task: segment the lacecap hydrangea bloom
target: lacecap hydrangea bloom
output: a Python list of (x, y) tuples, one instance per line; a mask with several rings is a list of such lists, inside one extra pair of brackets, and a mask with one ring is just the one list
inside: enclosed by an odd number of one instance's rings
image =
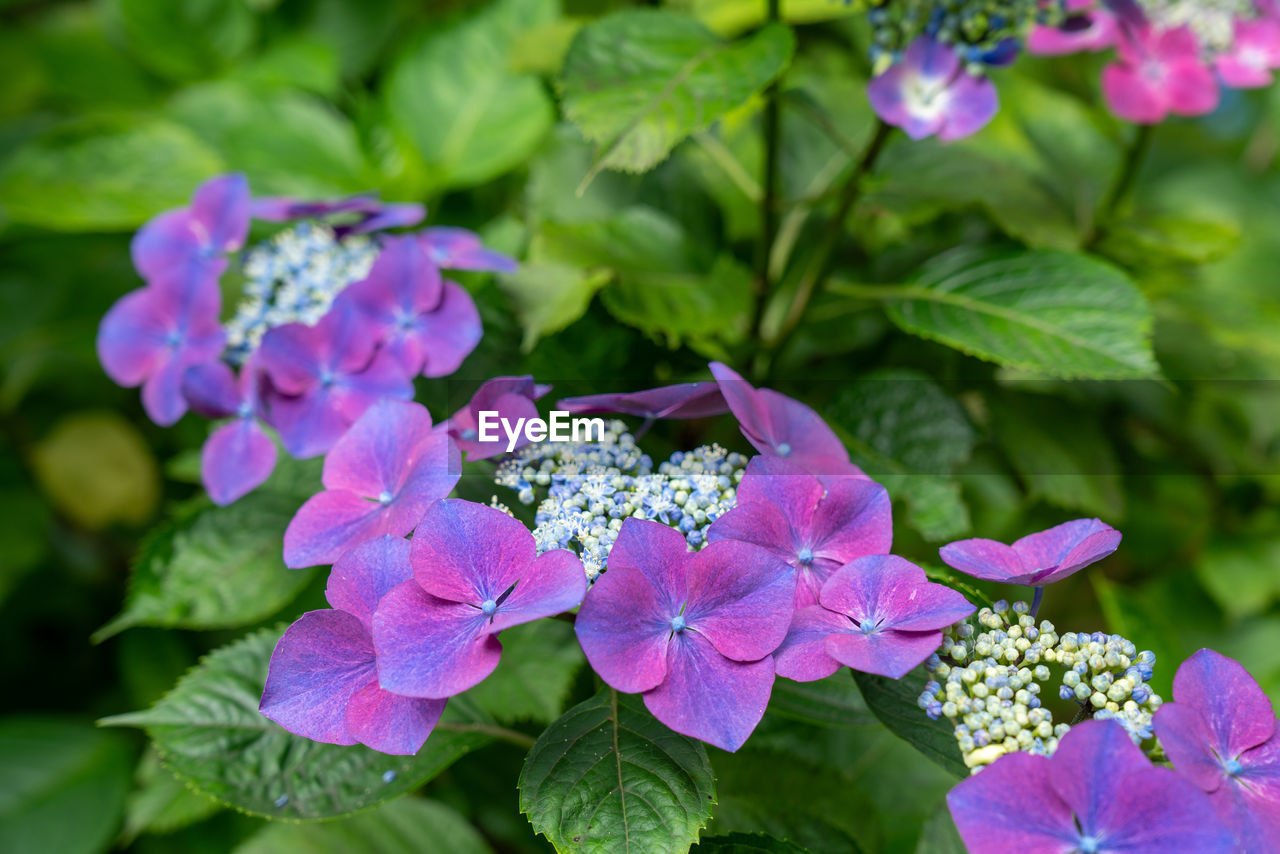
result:
[[(213, 178), (198, 187), (189, 206), (160, 214), (141, 228), (132, 244), (133, 263), (147, 285), (123, 297), (103, 318), (96, 346), (107, 375), (123, 386), (140, 386), (147, 415), (162, 426), (176, 422), (190, 407), (212, 418), (237, 418), (235, 431), (215, 430), (202, 457), (202, 478), (216, 503), (228, 504), (260, 485), (272, 471), (275, 455), (265, 450), (263, 427), (277, 431), (287, 451), (300, 458), (324, 454), (367, 408), (382, 397), (410, 398), (415, 375), (443, 376), (453, 372), (479, 341), (482, 324), (467, 291), (441, 277), (441, 269), (510, 271), (516, 262), (483, 246), (477, 236), (461, 229), (435, 228), (394, 236), (384, 230), (416, 225), (426, 213), (419, 204), (385, 204), (368, 195), (318, 202), (281, 198), (252, 199), (245, 176), (234, 174)], [(219, 279), (233, 265), (243, 278), (243, 296), (227, 320), (223, 321)], [(245, 247), (251, 219), (292, 224), (257, 245)]]

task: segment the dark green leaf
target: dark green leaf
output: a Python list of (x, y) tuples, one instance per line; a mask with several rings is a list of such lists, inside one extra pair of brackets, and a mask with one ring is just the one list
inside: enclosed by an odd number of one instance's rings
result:
[(545, 836), (560, 852), (594, 852), (641, 851), (659, 854), (687, 851), (709, 819), (715, 799), (713, 774), (702, 743), (674, 733), (651, 716), (638, 696), (622, 695), (607, 689), (570, 710), (543, 733), (529, 753), (520, 776), (520, 806), (538, 832)]
[(966, 854), (967, 849), (960, 837), (948, 810), (945, 805), (930, 817), (924, 826), (919, 843), (916, 849), (916, 854)]
[(500, 636), (503, 652), (500, 665), (494, 673), (466, 694), (469, 699), (501, 724), (527, 720), (544, 724), (551, 723), (563, 713), (569, 690), (584, 659), (571, 624), (556, 620), (540, 620), (506, 630)]
[(690, 854), (806, 854), (806, 849), (792, 842), (776, 839), (761, 833), (740, 833), (705, 838), (690, 849)]
[(962, 760), (952, 727), (943, 720), (931, 720), (916, 703), (926, 681), (921, 671), (917, 670), (899, 680), (853, 671), (854, 678), (869, 709), (887, 728), (951, 774), (961, 778), (968, 776), (969, 770)]
[(492, 854), (492, 849), (481, 834), (454, 810), (440, 803), (416, 797), (406, 797), (365, 813), (340, 820), (305, 824), (271, 823), (234, 850), (234, 854), (417, 854), (427, 849), (456, 854)]
[(162, 766), (158, 754), (152, 751), (146, 754), (139, 765), (135, 789), (130, 793), (127, 803), (123, 837), (126, 843), (144, 833), (168, 833), (202, 820), (223, 808), (219, 802), (192, 789), (184, 782)]
[(780, 678), (775, 682), (769, 704), (769, 712), (811, 725), (827, 727), (845, 727), (864, 726), (875, 722), (856, 686), (841, 673), (822, 680), (803, 683)]
[(107, 5), (108, 20), (120, 30), (129, 49), (149, 69), (171, 79), (188, 80), (211, 75), (245, 52), (252, 42), (256, 28), (256, 21), (245, 0), (111, 0)]

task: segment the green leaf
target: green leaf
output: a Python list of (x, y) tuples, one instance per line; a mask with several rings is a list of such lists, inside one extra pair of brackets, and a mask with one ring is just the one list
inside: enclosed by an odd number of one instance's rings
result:
[(492, 854), (492, 849), (481, 834), (453, 809), (438, 802), (416, 797), (406, 797), (359, 815), (334, 821), (307, 824), (271, 823), (235, 849), (234, 854), (417, 854), (427, 849), (455, 854)]
[(520, 805), (534, 827), (561, 852), (591, 852), (642, 851), (656, 854), (686, 852), (710, 817), (715, 798), (713, 772), (701, 743), (671, 731), (647, 713), (640, 698), (606, 689), (567, 712), (541, 735), (526, 759), (519, 781)]
[(503, 631), (500, 638), (503, 649), (501, 665), (495, 672), (467, 693), (468, 698), (500, 724), (527, 720), (548, 725), (561, 715), (575, 676), (585, 660), (571, 625), (559, 620), (540, 620)]
[(915, 854), (966, 854), (967, 849), (960, 837), (948, 809), (944, 805), (933, 814), (925, 824)]
[(91, 854), (108, 850), (119, 823), (129, 785), (133, 757), (125, 741), (116, 734), (100, 732), (86, 725), (44, 719), (0, 718), (0, 767), (5, 768), (0, 780), (0, 852), (56, 852), (60, 854)]
[(128, 842), (145, 833), (168, 833), (202, 820), (217, 812), (222, 808), (220, 803), (190, 788), (180, 779), (163, 767), (157, 753), (149, 750), (138, 767), (136, 787), (130, 794), (127, 803), (123, 840)]
[(1266, 518), (1266, 525), (1259, 526), (1260, 531), (1239, 533), (1232, 536), (1219, 536), (1212, 538), (1195, 562), (1196, 577), (1215, 602), (1232, 620), (1262, 614), (1280, 595), (1280, 574), (1275, 570), (1280, 564), (1280, 540), (1274, 533), (1275, 518)]
[(520, 31), (556, 18), (555, 0), (499, 0), (480, 13), (448, 29), (430, 32), (391, 67), (384, 91), (386, 106), (395, 130), (402, 134), (425, 166), (427, 183), (434, 188), (464, 187), (483, 183), (519, 165), (534, 152), (554, 121), (554, 108), (539, 78), (510, 71), (508, 56)]
[(972, 525), (968, 507), (964, 500), (960, 483), (949, 477), (926, 474), (884, 475), (878, 479), (895, 499), (905, 503), (907, 523), (929, 542), (953, 540), (970, 532)]
[(610, 271), (585, 269), (557, 261), (544, 259), (536, 239), (530, 250), (530, 257), (516, 273), (498, 277), (499, 286), (507, 296), (523, 328), (522, 349), (527, 353), (543, 337), (566, 328), (584, 314), (596, 292), (610, 281)]
[(690, 854), (806, 854), (807, 850), (793, 842), (776, 839), (761, 833), (745, 833), (739, 832), (704, 839), (690, 849)]
[(1131, 267), (1139, 269), (1154, 262), (1198, 264), (1206, 264), (1226, 257), (1236, 249), (1241, 239), (1240, 223), (1221, 217), (1217, 218), (1181, 213), (1151, 212), (1138, 215), (1107, 226), (1104, 239), (1098, 244), (1097, 251)]
[(874, 721), (856, 686), (841, 674), (817, 681), (802, 683), (780, 678), (775, 682), (768, 707), (770, 713), (815, 726), (839, 728), (865, 726)]
[(0, 204), (11, 221), (63, 231), (122, 230), (135, 227), (162, 210), (186, 204), (195, 185), (223, 168), (223, 161), (186, 128), (155, 118), (109, 117), (81, 120), (41, 135), (18, 149), (0, 168)]
[(1052, 377), (1112, 379), (1154, 377), (1159, 373), (1151, 347), (1152, 315), (1145, 297), (1120, 270), (1083, 254), (1045, 250), (1002, 253), (965, 248), (946, 253), (925, 264), (912, 284), (883, 291), (890, 319), (906, 331), (941, 342), (979, 358)]
[(658, 10), (627, 10), (603, 17), (582, 28), (570, 46), (559, 82), (566, 117), (579, 127), (585, 137), (601, 146), (599, 155), (584, 184), (601, 168), (638, 172), (654, 167), (685, 137), (704, 128), (763, 89), (786, 68), (794, 49), (794, 39), (788, 27), (773, 22), (742, 41), (725, 42), (692, 17)]
[(106, 7), (107, 20), (121, 32), (128, 47), (141, 63), (160, 75), (177, 80), (189, 80), (211, 75), (242, 55), (251, 45), (256, 29), (256, 21), (245, 0), (110, 0)]
[(923, 690), (926, 679), (918, 669), (899, 680), (853, 671), (854, 678), (869, 709), (887, 728), (941, 767), (958, 778), (968, 777), (969, 770), (961, 758), (952, 727), (942, 720), (930, 720), (915, 702)]
[(339, 746), (314, 742), (288, 732), (259, 713), (258, 705), (272, 650), (283, 631), (283, 627), (261, 630), (210, 654), (151, 709), (103, 719), (102, 725), (145, 727), (166, 766), (198, 791), (242, 811), (271, 818), (311, 819), (333, 817), (356, 812), (411, 791), (467, 753), (491, 740), (482, 730), (484, 722), (465, 701), (454, 700), (421, 751), (415, 757), (391, 756), (360, 746)]

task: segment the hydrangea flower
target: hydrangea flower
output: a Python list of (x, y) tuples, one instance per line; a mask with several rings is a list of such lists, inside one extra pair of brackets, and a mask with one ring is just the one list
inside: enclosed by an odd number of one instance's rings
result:
[(276, 445), (261, 427), (259, 419), (263, 417), (262, 392), (263, 378), (254, 361), (243, 365), (238, 377), (226, 363), (217, 361), (190, 367), (184, 375), (182, 393), (196, 412), (208, 418), (233, 418), (214, 430), (204, 444), (201, 455), (202, 480), (214, 504), (225, 505), (232, 503), (264, 482), (274, 469), (277, 456)]
[(372, 616), (384, 594), (412, 577), (408, 540), (384, 535), (351, 550), (332, 568), (325, 595), (333, 610), (309, 611), (289, 627), (273, 651), (260, 705), (261, 713), (293, 733), (316, 741), (344, 745), (359, 743), (388, 754), (413, 755), (421, 748), (445, 708), (445, 700), (403, 697), (384, 690), (379, 683), (371, 627)]
[(1239, 663), (1210, 649), (1202, 649), (1185, 661), (1177, 671), (1173, 685), (1174, 702), (1164, 704), (1155, 715), (1154, 724), (1159, 740), (1178, 773), (1207, 793), (1218, 814), (1235, 834), (1239, 851), (1254, 854), (1273, 851), (1280, 836), (1280, 737), (1272, 704), (1257, 683)]
[(571, 553), (560, 549), (537, 556), (533, 537), (521, 522), (499, 510), (463, 500), (451, 499), (437, 502), (428, 509), (414, 532), (410, 555), (414, 576), (384, 596), (373, 617), (373, 636), (378, 655), (379, 677), (384, 688), (408, 696), (440, 698), (457, 694), (479, 683), (495, 669), (502, 651), (497, 635), (506, 628), (561, 613), (578, 605), (588, 586), (580, 561)]
[[(460, 448), (466, 452), (467, 461), (487, 459), (506, 452), (508, 440), (502, 430), (498, 431), (499, 438), (491, 442), (481, 442), (479, 438), (479, 413), (483, 411), (494, 412), (514, 424), (517, 419), (537, 418), (539, 414), (534, 402), (550, 391), (551, 386), (534, 383), (532, 375), (494, 377), (481, 385), (467, 404), (448, 419), (448, 431)], [(517, 442), (516, 449), (526, 446), (529, 442), (522, 432)]]
[(1024, 537), (1008, 545), (993, 540), (977, 538), (954, 542), (943, 547), (939, 553), (942, 560), (954, 569), (976, 578), (1004, 583), (1041, 587), (1060, 580), (1113, 553), (1120, 543), (1121, 533), (1097, 519), (1077, 519)]
[(1162, 854), (1173, 851), (1220, 854), (1235, 851), (1230, 834), (1217, 818), (1205, 795), (1167, 768), (1154, 767), (1118, 724), (1108, 721), (1086, 721), (1070, 729), (1051, 758), (1019, 752), (1009, 754), (955, 786), (947, 796), (948, 809), (970, 854), (1007, 854), (1011, 852), (1079, 852), (1085, 854)]
[(1102, 79), (1103, 91), (1110, 109), (1119, 117), (1140, 124), (1160, 123), (1171, 113), (1183, 116), (1204, 115), (1217, 107), (1219, 95), (1217, 82), (1212, 72), (1202, 61), (1200, 43), (1188, 26), (1162, 30), (1150, 26), (1124, 27), (1117, 45), (1119, 61), (1104, 69)]
[(794, 594), (794, 577), (773, 554), (747, 543), (721, 541), (691, 554), (681, 533), (654, 521), (626, 519), (609, 555), (608, 570), (598, 578), (580, 609), (574, 628), (593, 669), (615, 690), (642, 694), (649, 711), (672, 730), (736, 752), (760, 721), (767, 705), (775, 675), (771, 654), (785, 636)]
[(889, 553), (892, 543), (891, 501), (885, 488), (867, 478), (838, 478), (824, 488), (819, 479), (793, 463), (778, 457), (758, 456), (751, 460), (737, 489), (737, 505), (714, 522), (706, 535), (710, 542), (725, 539), (752, 543), (771, 551), (795, 570), (797, 578), (795, 604), (797, 608), (816, 604), (824, 583), (840, 566), (865, 555)]
[(1234, 37), (1229, 48), (1215, 57), (1214, 67), (1220, 79), (1225, 85), (1235, 88), (1256, 88), (1270, 85), (1273, 78), (1272, 71), (1280, 67), (1280, 21), (1264, 18), (1250, 20), (1237, 20), (1234, 24)]
[(442, 269), (485, 272), (512, 273), (519, 269), (516, 261), (508, 256), (485, 247), (479, 236), (469, 230), (453, 227), (438, 226), (424, 229), (417, 233), (417, 239), (432, 261)]
[(348, 301), (369, 320), (383, 346), (398, 360), (408, 375), (443, 376), (454, 372), (475, 347), (482, 336), (481, 320), (471, 297), (457, 284), (443, 281), (439, 271), (412, 236), (388, 238), (367, 277), (347, 287), (339, 297), (339, 301)]
[(181, 391), (183, 376), (188, 367), (217, 359), (226, 339), (219, 323), (220, 294), (212, 280), (203, 280), (190, 287), (168, 282), (158, 282), (131, 292), (116, 302), (103, 318), (96, 341), (98, 357), (107, 375), (118, 384), (125, 387), (142, 386), (143, 405), (149, 417), (162, 427), (174, 424), (185, 414), (188, 404)]
[(293, 568), (332, 563), (358, 543), (385, 534), (403, 536), (413, 529), (429, 505), (448, 494), (461, 476), (461, 463), (457, 449), (445, 432), (434, 429), (429, 412), (421, 404), (385, 398), (371, 406), (338, 441), (325, 458), (322, 480), (325, 490), (309, 498), (292, 519), (284, 535), (284, 561)]
[(585, 414), (606, 413), (621, 413), (639, 416), (649, 419), (690, 419), (714, 416), (730, 411), (718, 383), (705, 381), (670, 385), (637, 392), (600, 394), (567, 398), (559, 401), (558, 407), (569, 412)]
[(812, 681), (832, 675), (843, 665), (864, 672), (900, 678), (922, 663), (937, 649), (942, 639), (942, 629), (972, 614), (976, 609), (959, 592), (940, 584), (929, 582), (923, 570), (902, 558), (891, 555), (870, 555), (850, 561), (828, 578), (821, 588), (817, 604), (796, 610), (786, 638), (776, 654), (778, 675), (798, 681)]
[(936, 136), (947, 142), (974, 134), (989, 122), (998, 110), (998, 98), (994, 84), (985, 76), (971, 73), (953, 48), (924, 34), (913, 41), (902, 58), (870, 81), (867, 87), (867, 95), (876, 114), (887, 123), (902, 128), (913, 140)]
[(352, 214), (357, 217), (354, 223), (336, 225), (335, 230), (340, 237), (370, 233), (380, 230), (417, 225), (427, 213), (422, 205), (415, 203), (383, 203), (373, 194), (359, 194), (336, 200), (320, 201), (301, 200), (290, 197), (261, 197), (253, 200), (250, 209), (254, 219), (276, 222), (283, 222), (306, 219), (324, 219), (337, 215)]
[(1030, 32), (1027, 39), (1027, 48), (1030, 53), (1038, 55), (1064, 55), (1088, 51), (1097, 51), (1112, 47), (1117, 37), (1118, 27), (1115, 16), (1107, 9), (1094, 0), (1068, 0), (1063, 4), (1065, 16), (1056, 25), (1038, 24)]
[(227, 267), (227, 254), (241, 249), (248, 233), (250, 214), (250, 200), (247, 180), (243, 174), (233, 173), (211, 178), (197, 188), (188, 207), (168, 211), (153, 218), (136, 233), (130, 247), (135, 267), (144, 280), (151, 282), (159, 281), (191, 287), (216, 280)]
[(287, 449), (296, 457), (305, 458), (324, 453), (372, 403), (382, 397), (411, 398), (414, 386), (398, 360), (390, 352), (379, 347), (377, 336), (370, 323), (349, 304), (337, 304), (314, 326), (294, 322), (270, 330), (263, 338), (259, 351), (262, 366), (272, 384), (273, 392), (268, 399), (271, 420)]
[(788, 459), (821, 477), (831, 475), (860, 475), (862, 471), (849, 461), (848, 453), (840, 440), (820, 416), (810, 407), (771, 389), (756, 389), (730, 368), (718, 362), (711, 362), (710, 368), (730, 409), (739, 423), (742, 434), (761, 453)]

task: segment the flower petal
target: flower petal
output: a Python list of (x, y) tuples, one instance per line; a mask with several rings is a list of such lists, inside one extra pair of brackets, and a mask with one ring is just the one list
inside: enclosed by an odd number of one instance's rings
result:
[(1102, 75), (1102, 88), (1107, 105), (1117, 117), (1139, 124), (1156, 124), (1163, 121), (1169, 110), (1167, 97), (1158, 83), (1148, 78), (1132, 65), (1113, 63), (1104, 68)]
[(560, 614), (578, 606), (582, 602), (588, 586), (584, 568), (577, 555), (568, 550), (558, 549), (543, 553), (526, 568), (508, 597), (499, 605), (489, 625), (489, 632), (497, 632), (509, 627)]
[(433, 436), (431, 416), (425, 406), (410, 401), (383, 399), (370, 406), (334, 444), (324, 460), (323, 484), (329, 489), (346, 489), (368, 498), (376, 498), (384, 492), (395, 493), (419, 455), (419, 449)]
[(623, 413), (649, 418), (693, 419), (718, 415), (730, 411), (716, 382), (692, 382), (655, 388), (637, 392), (601, 394), (567, 398), (558, 402), (558, 407), (566, 411), (585, 414), (606, 413)]
[(631, 517), (625, 519), (609, 553), (607, 571), (612, 571), (615, 567), (636, 569), (648, 577), (656, 590), (659, 601), (663, 603), (663, 612), (669, 616), (676, 614), (688, 595), (687, 569), (685, 563), (690, 553), (684, 536), (678, 531), (659, 522)]
[(777, 674), (796, 681), (807, 682), (825, 678), (835, 673), (842, 665), (826, 651), (826, 638), (834, 633), (849, 631), (852, 627), (848, 617), (826, 609), (818, 605), (812, 605), (795, 610), (788, 633), (782, 644), (774, 654)]
[(1013, 851), (1036, 852), (1062, 852), (1075, 850), (1078, 840), (1070, 810), (1053, 789), (1050, 782), (1050, 758), (1020, 752), (1004, 755), (979, 773), (960, 782), (947, 795), (948, 808), (967, 850), (972, 854), (1006, 854)]
[(787, 635), (795, 594), (795, 574), (787, 564), (770, 552), (748, 543), (722, 540), (688, 556), (685, 563), (688, 588), (685, 619), (689, 628), (701, 634), (724, 656), (739, 661), (755, 661), (772, 653)]
[(384, 535), (362, 543), (346, 553), (333, 565), (324, 594), (331, 607), (350, 613), (369, 629), (372, 624), (372, 616), (383, 596), (392, 589), (412, 578), (412, 569), (409, 559), (410, 543), (402, 537)]
[(418, 584), (428, 593), (441, 599), (478, 606), (486, 600), (496, 600), (528, 573), (536, 555), (536, 546), (533, 536), (521, 522), (495, 508), (459, 499), (448, 499), (433, 503), (423, 516), (414, 533), (410, 556)]
[(1276, 732), (1276, 719), (1270, 700), (1250, 674), (1237, 662), (1210, 649), (1201, 649), (1181, 664), (1176, 672), (1173, 683), (1174, 699), (1195, 709), (1202, 715), (1210, 738), (1209, 746), (1224, 759), (1236, 758), (1245, 751), (1266, 742)]
[(1021, 558), (1015, 550), (1006, 544), (989, 539), (973, 538), (950, 543), (940, 549), (939, 555), (943, 562), (955, 569), (976, 578), (1007, 583), (1020, 583), (1013, 580), (1029, 577), (1031, 573), (1024, 566)]
[(1161, 746), (1179, 774), (1193, 782), (1205, 792), (1213, 792), (1223, 784), (1224, 770), (1222, 763), (1212, 751), (1210, 733), (1202, 715), (1190, 704), (1178, 702), (1167, 702), (1158, 709), (1153, 719), (1153, 725)]
[(362, 542), (385, 534), (401, 535), (407, 531), (396, 532), (387, 528), (387, 508), (375, 501), (368, 500), (352, 492), (344, 490), (327, 490), (313, 496), (304, 503), (290, 522), (284, 537), (284, 562), (290, 569), (333, 563), (347, 551)]
[(925, 661), (941, 644), (943, 634), (939, 631), (901, 631), (890, 629), (865, 633), (854, 628), (850, 631), (830, 635), (825, 642), (826, 652), (839, 663), (858, 671), (877, 674), (894, 679), (900, 679)]
[(667, 649), (673, 636), (669, 612), (661, 596), (647, 575), (635, 568), (618, 566), (602, 574), (586, 595), (575, 621), (575, 632), (592, 669), (610, 686), (626, 693), (646, 691), (660, 684), (667, 672)]
[(100, 325), (96, 342), (98, 357), (107, 375), (120, 386), (130, 387), (140, 385), (169, 359), (172, 351), (165, 338), (176, 331), (175, 307), (156, 290), (144, 287), (126, 294), (109, 309)]
[(446, 376), (457, 370), (479, 342), (483, 333), (483, 326), (473, 299), (465, 289), (452, 281), (444, 281), (440, 304), (432, 311), (421, 316), (418, 325), (425, 356), (421, 374), (430, 377)]
[(224, 362), (216, 361), (192, 366), (183, 374), (182, 391), (192, 410), (207, 418), (222, 418), (235, 414), (239, 408), (241, 401), (240, 386), (231, 367)]
[(370, 682), (352, 695), (347, 705), (346, 720), (347, 729), (357, 741), (375, 750), (392, 755), (414, 755), (420, 750), (439, 719), (446, 705), (446, 700), (410, 698), (397, 695), (380, 688), (375, 675)]
[(242, 173), (231, 173), (212, 178), (200, 185), (193, 197), (191, 207), (193, 217), (202, 227), (207, 236), (207, 245), (221, 253), (238, 251), (243, 245), (248, 232), (250, 213), (250, 198), (248, 181)]
[(275, 467), (277, 456), (276, 445), (253, 418), (238, 418), (217, 428), (204, 444), (201, 454), (201, 471), (203, 484), (213, 502), (221, 506), (229, 505), (258, 487), (269, 477)]
[(974, 75), (967, 72), (961, 72), (948, 86), (945, 120), (938, 133), (939, 139), (943, 141), (953, 141), (975, 134), (989, 123), (999, 109), (998, 95), (995, 85), (988, 77)]
[(283, 444), (291, 455), (299, 459), (306, 459), (328, 452), (350, 426), (351, 422), (335, 403), (333, 390), (319, 387), (300, 395), (291, 396), (269, 393), (266, 398), (267, 421), (278, 433)]

